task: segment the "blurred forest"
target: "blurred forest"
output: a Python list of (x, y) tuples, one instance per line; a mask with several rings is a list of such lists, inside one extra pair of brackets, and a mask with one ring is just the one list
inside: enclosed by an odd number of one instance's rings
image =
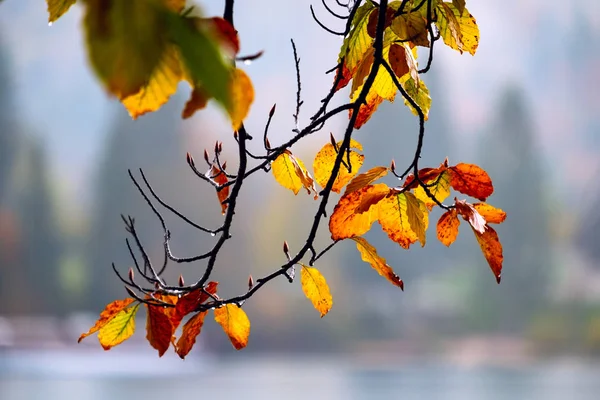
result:
[[(600, 228), (600, 187), (594, 178), (579, 187), (582, 201), (572, 204), (568, 192), (576, 182), (565, 183), (555, 173), (570, 161), (548, 156), (561, 153), (560, 144), (545, 152), (532, 104), (532, 91), (544, 89), (534, 80), (551, 54), (540, 45), (530, 82), (508, 81), (491, 94), (494, 116), (467, 135), (456, 132), (451, 113), (454, 99), (439, 63), (424, 78), (431, 90), (433, 101), (421, 166), (435, 167), (448, 156), (451, 162), (475, 162), (488, 171), (496, 189), (489, 202), (508, 212), (507, 222), (497, 228), (504, 247), (505, 260), (502, 284), (497, 285), (470, 232), (462, 227), (458, 241), (449, 249), (439, 243), (431, 230), (426, 248), (402, 249), (376, 229), (368, 237), (406, 283), (404, 294), (390, 285), (361, 260), (354, 247), (343, 243), (321, 260), (320, 268), (333, 290), (333, 311), (322, 320), (303, 296), (298, 282), (292, 285), (282, 279), (265, 288), (247, 303), (247, 312), (253, 324), (248, 351), (347, 351), (358, 348), (429, 352), (470, 337), (511, 340), (539, 355), (570, 353), (585, 355), (600, 353), (600, 252), (596, 234)], [(127, 295), (110, 268), (113, 261), (122, 272), (132, 264), (125, 243), (126, 233), (119, 214), (132, 215), (153, 258), (162, 258), (162, 234), (160, 226), (127, 176), (127, 169), (143, 168), (158, 194), (193, 220), (217, 227), (221, 217), (213, 189), (202, 184), (184, 164), (187, 150), (200, 159), (204, 146), (210, 149), (219, 133), (212, 129), (211, 114), (199, 113), (192, 129), (183, 126), (178, 115), (186, 96), (177, 96), (158, 112), (133, 122), (120, 105), (112, 104), (99, 155), (90, 175), (89, 207), (76, 206), (80, 198), (65, 199), (62, 184), (52, 175), (47, 141), (22, 113), (16, 113), (15, 74), (5, 42), (0, 35), (0, 316), (10, 318), (20, 316), (53, 316), (60, 321), (83, 313), (91, 319), (110, 301)], [(280, 247), (284, 238), (298, 247), (306, 233), (306, 219), (314, 214), (313, 201), (278, 188), (269, 174), (244, 191), (240, 212), (236, 215), (234, 239), (217, 266), (216, 278), (227, 293), (243, 293), (249, 272), (258, 277), (276, 268), (281, 260)], [(400, 169), (415, 152), (417, 120), (400, 102), (382, 105), (370, 122), (355, 135), (365, 148), (365, 169), (395, 160)], [(600, 47), (599, 32), (582, 22), (564, 40), (577, 44), (584, 35), (590, 42), (570, 50), (574, 55), (561, 66), (574, 76), (587, 73), (600, 65), (598, 54), (586, 50)], [(589, 153), (597, 154), (600, 149), (598, 104), (593, 97), (578, 108), (577, 126), (572, 129)], [(179, 256), (194, 256), (210, 246), (212, 237), (200, 234), (171, 216), (168, 221), (173, 234), (173, 251)], [(214, 350), (230, 351), (230, 345), (213, 324), (207, 325), (204, 338)], [(202, 264), (168, 272), (167, 279), (174, 283), (180, 272), (190, 280), (202, 273)], [(304, 162), (312, 164), (315, 148), (303, 149)], [(329, 242), (326, 232), (320, 232), (324, 248)], [(542, 20), (540, 32), (553, 24)]]

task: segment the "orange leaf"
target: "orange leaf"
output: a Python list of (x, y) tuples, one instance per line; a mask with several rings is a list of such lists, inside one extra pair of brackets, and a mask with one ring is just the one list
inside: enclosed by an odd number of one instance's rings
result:
[(187, 355), (194, 345), (196, 341), (196, 337), (200, 334), (204, 321), (206, 315), (208, 311), (197, 312), (191, 319), (190, 318), (187, 322), (183, 327), (182, 334), (177, 342), (176, 347), (176, 351), (179, 356), (183, 359)]
[[(206, 176), (216, 182), (217, 184), (222, 185), (226, 184), (228, 181), (228, 179), (224, 172), (220, 170), (217, 165), (213, 164), (211, 168), (206, 174)], [(222, 203), (227, 199), (229, 195), (229, 191), (230, 187), (226, 186), (220, 190), (217, 190), (217, 196), (222, 209), (222, 214), (225, 215), (227, 208), (227, 204)]]
[(328, 313), (332, 306), (333, 302), (330, 290), (325, 279), (319, 271), (315, 268), (301, 264), (301, 281), (302, 289), (307, 298), (312, 301), (313, 306), (321, 313), (321, 318)]
[(121, 343), (131, 337), (135, 331), (135, 316), (139, 308), (139, 304), (123, 309), (118, 313), (106, 324), (98, 331), (98, 339), (104, 350), (109, 350), (113, 347)]
[(476, 203), (472, 205), (485, 220), (488, 224), (491, 223), (499, 224), (505, 221), (506, 217), (506, 213), (502, 210), (485, 203)]
[[(316, 155), (313, 165), (315, 180), (321, 187), (325, 187), (332, 173), (336, 157), (338, 153), (332, 144), (328, 143)], [(362, 150), (362, 145), (352, 139), (350, 145), (350, 164), (352, 172), (348, 172), (348, 168), (342, 164), (340, 167), (339, 172), (333, 184), (332, 191), (339, 193), (344, 186), (355, 176), (362, 165), (364, 160), (364, 155), (360, 154), (351, 148)], [(347, 154), (344, 154), (343, 159), (345, 164), (348, 159)], [(337, 148), (339, 149), (342, 143), (338, 141)]]
[(160, 358), (166, 352), (171, 342), (172, 335), (174, 330), (169, 317), (166, 313), (164, 306), (147, 305), (147, 321), (146, 325), (147, 335), (146, 337), (149, 342), (158, 352)]
[(493, 193), (493, 187), (491, 179), (485, 171), (476, 165), (472, 164), (459, 163), (455, 166), (449, 168), (452, 172), (450, 182), (452, 188), (464, 194), (478, 199), (483, 201)]
[(224, 331), (228, 336), (233, 346), (238, 350), (242, 349), (247, 345), (250, 332), (250, 322), (245, 312), (238, 306), (234, 304), (227, 304), (214, 310), (215, 321), (221, 325)]
[(78, 340), (78, 343), (82, 341), (86, 337), (98, 331), (107, 324), (119, 313), (130, 305), (135, 301), (133, 298), (128, 298), (121, 300), (116, 300), (108, 304), (105, 308), (100, 314), (100, 318), (96, 322), (94, 326), (86, 333), (81, 334)]
[(473, 206), (472, 204), (468, 203), (464, 199), (463, 201), (455, 199), (455, 205), (456, 209), (462, 216), (465, 220), (469, 222), (473, 229), (479, 233), (483, 234), (485, 230), (486, 226), (486, 221)]
[(382, 276), (394, 285), (400, 287), (403, 291), (403, 281), (396, 275), (391, 267), (387, 263), (385, 259), (377, 254), (377, 250), (365, 239), (361, 237), (355, 237), (351, 239), (356, 242), (358, 251), (360, 252), (362, 260), (368, 263)]
[(196, 86), (191, 93), (191, 97), (186, 103), (184, 109), (182, 113), (182, 118), (185, 119), (190, 118), (198, 110), (205, 108), (210, 98), (206, 92), (200, 87)]
[[(420, 201), (418, 209), (422, 211), (421, 215), (415, 215), (415, 207), (409, 207), (408, 203), (413, 200), (407, 199), (407, 193), (394, 193), (387, 197), (378, 204), (378, 221), (384, 230), (392, 240), (404, 248), (407, 249), (420, 238), (414, 230), (426, 230), (428, 225), (428, 211), (424, 204)], [(424, 245), (424, 236), (421, 244)]]
[(460, 220), (458, 218), (457, 209), (452, 209), (447, 211), (443, 214), (438, 221), (437, 226), (437, 237), (444, 245), (449, 246), (455, 241), (458, 235), (459, 231)]
[(485, 257), (496, 279), (497, 283), (500, 283), (503, 259), (503, 250), (497, 234), (493, 228), (486, 226), (483, 233), (478, 232), (473, 228), (474, 233)]
[[(329, 227), (333, 240), (337, 240), (359, 236), (367, 232), (370, 228), (372, 224), (377, 218), (378, 214), (377, 207), (367, 207), (377, 203), (367, 204), (363, 202), (366, 199), (376, 200), (379, 195), (385, 196), (390, 190), (388, 186), (384, 184), (377, 184), (372, 186), (370, 185), (341, 197), (330, 218)], [(363, 212), (357, 212), (358, 209)]]
[(236, 131), (240, 129), (243, 121), (249, 113), (250, 107), (254, 99), (254, 89), (251, 81), (247, 74), (242, 69), (234, 69), (230, 84), (231, 105), (227, 110), (231, 119), (233, 128)]
[(344, 195), (346, 195), (358, 190), (370, 184), (379, 179), (387, 174), (389, 168), (379, 166), (371, 169), (365, 173), (358, 175), (347, 185)]
[(171, 317), (171, 323), (173, 326), (173, 331), (175, 331), (181, 322), (185, 315), (195, 311), (197, 307), (210, 298), (205, 292), (207, 292), (214, 295), (217, 290), (218, 282), (209, 282), (203, 290), (200, 288), (188, 293), (180, 298), (174, 309), (175, 311)]

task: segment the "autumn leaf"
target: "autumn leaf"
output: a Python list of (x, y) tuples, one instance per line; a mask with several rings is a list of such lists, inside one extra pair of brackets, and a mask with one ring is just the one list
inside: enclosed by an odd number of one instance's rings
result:
[(457, 10), (458, 10), (460, 15), (462, 15), (464, 11), (466, 5), (466, 1), (464, 0), (452, 0), (452, 3)]
[[(205, 175), (208, 178), (212, 180), (219, 185), (223, 185), (228, 183), (228, 179), (225, 173), (214, 163), (211, 168)], [(229, 196), (230, 186), (225, 186), (221, 190), (217, 190), (217, 195), (222, 211), (223, 216), (226, 212), (227, 208), (227, 203), (223, 203)]]
[(353, 178), (347, 186), (344, 195), (351, 193), (360, 189), (372, 183), (381, 178), (387, 174), (389, 169), (386, 167), (379, 166), (373, 168), (368, 171)]
[(127, 298), (122, 300), (116, 300), (108, 304), (105, 308), (101, 313), (99, 318), (94, 325), (88, 332), (81, 335), (78, 340), (78, 343), (82, 341), (86, 337), (98, 331), (112, 320), (115, 316), (128, 307), (135, 301), (133, 298)]
[(405, 195), (406, 197), (407, 213), (409, 224), (411, 228), (416, 235), (423, 248), (426, 242), (426, 232), (427, 226), (424, 214), (428, 212), (423, 210), (423, 202), (415, 197), (414, 193), (406, 192)]
[(460, 220), (458, 218), (458, 214), (456, 209), (452, 209), (447, 211), (442, 215), (438, 221), (437, 226), (437, 236), (441, 243), (449, 247), (456, 239), (458, 235), (459, 231)]
[(98, 331), (98, 338), (100, 343), (104, 350), (109, 350), (113, 347), (121, 343), (131, 337), (135, 331), (135, 316), (139, 308), (139, 304), (123, 309), (118, 313), (106, 324)]
[(128, 111), (131, 117), (134, 119), (149, 112), (153, 112), (157, 110), (168, 101), (171, 96), (176, 93), (178, 84), (181, 80), (183, 76), (180, 60), (176, 47), (171, 45), (166, 48), (159, 63), (152, 73), (149, 82), (137, 93), (123, 99), (122, 103)]
[(391, 29), (397, 37), (399, 42), (406, 43), (411, 43), (416, 46), (429, 47), (429, 42), (427, 26), (427, 20), (421, 11), (416, 11), (400, 15), (393, 19), (390, 26)]
[(218, 287), (218, 282), (209, 282), (204, 289), (200, 288), (194, 290), (182, 296), (176, 304), (173, 315), (171, 317), (171, 323), (173, 327), (173, 332), (177, 329), (183, 318), (188, 314), (195, 311), (197, 307), (210, 298), (205, 292), (215, 295)]
[(247, 74), (242, 69), (234, 69), (232, 77), (230, 81), (230, 102), (231, 106), (227, 108), (229, 114), (232, 122), (233, 129), (237, 131), (241, 126), (243, 121), (247, 116), (254, 98), (254, 89), (251, 81)]
[(488, 224), (491, 223), (499, 224), (503, 222), (506, 218), (506, 213), (502, 210), (485, 203), (476, 203), (472, 205), (477, 211), (484, 219)]
[(358, 251), (360, 252), (362, 260), (368, 263), (382, 276), (390, 282), (403, 290), (403, 281), (396, 275), (391, 267), (387, 263), (385, 259), (377, 254), (377, 250), (365, 239), (361, 237), (355, 237), (351, 238), (356, 242)]
[(50, 23), (52, 23), (62, 16), (65, 12), (66, 13), (71, 6), (76, 3), (76, 0), (47, 0), (47, 8), (49, 16), (48, 21)]
[[(313, 163), (314, 179), (321, 187), (325, 187), (332, 173), (336, 157), (338, 153), (332, 144), (328, 143), (318, 152)], [(356, 149), (362, 151), (362, 145), (351, 138), (350, 147), (350, 153), (349, 158), (350, 160), (351, 172), (348, 172), (348, 168), (344, 165), (340, 165), (339, 173), (334, 182), (332, 189), (335, 193), (340, 193), (341, 189), (355, 176), (362, 165), (364, 160), (364, 155), (360, 154), (356, 151), (351, 149)], [(344, 154), (343, 162), (347, 163), (348, 157)], [(341, 149), (341, 141), (337, 143), (337, 149)]]
[(147, 320), (146, 325), (147, 335), (146, 337), (151, 346), (157, 350), (160, 358), (164, 354), (170, 345), (174, 329), (171, 323), (171, 320), (165, 311), (167, 307), (152, 305), (147, 305)]
[(210, 99), (209, 95), (199, 86), (195, 86), (192, 91), (189, 99), (186, 103), (183, 111), (182, 112), (182, 118), (187, 119), (194, 115), (195, 112), (205, 108), (207, 104)]
[[(419, 207), (422, 213), (421, 215), (415, 215), (415, 207), (409, 207), (408, 202), (407, 193), (394, 193), (384, 199), (378, 203), (378, 221), (391, 240), (397, 243), (402, 247), (408, 249), (411, 245), (420, 239), (414, 229), (427, 229), (428, 223), (428, 211), (423, 202), (419, 202)], [(415, 222), (421, 217), (421, 223)], [(420, 224), (413, 229), (412, 225)], [(422, 247), (425, 242), (421, 242)]]
[[(412, 77), (406, 81), (403, 86), (407, 93), (416, 103), (423, 113), (425, 120), (428, 120), (428, 117), (431, 105), (431, 98), (427, 87), (421, 78), (416, 85), (415, 81)], [(412, 106), (408, 100), (404, 99), (405, 105), (412, 111), (414, 115), (419, 115), (416, 109)]]
[(454, 0), (452, 3), (439, 1), (436, 10), (437, 19), (436, 24), (444, 43), (453, 49), (458, 50), (461, 54), (465, 51), (469, 52), (471, 55), (475, 55), (479, 42), (480, 33), (475, 19), (464, 6), (464, 1), (458, 1)]
[[(373, 207), (373, 205), (379, 203), (388, 194), (390, 190), (388, 186), (384, 184), (378, 184), (374, 185), (369, 185), (341, 197), (330, 218), (329, 224), (332, 240), (338, 240), (362, 235), (368, 231), (373, 223), (378, 218), (378, 207)], [(365, 203), (365, 199), (370, 199), (366, 202)]]
[(167, 47), (168, 39), (167, 20), (168, 12), (154, 2), (138, 0), (123, 1), (113, 0), (87, 0), (84, 22), (89, 57), (94, 70), (109, 92), (120, 99), (136, 94), (150, 81), (152, 74), (160, 62)]
[(178, 13), (182, 11), (185, 7), (186, 3), (186, 0), (162, 0), (165, 5), (171, 10)]
[(233, 346), (238, 350), (242, 349), (247, 345), (250, 332), (250, 322), (245, 312), (238, 306), (234, 304), (227, 304), (214, 310), (215, 321), (221, 325), (224, 331), (228, 336)]
[(484, 233), (486, 226), (486, 221), (472, 205), (464, 200), (455, 199), (455, 207), (459, 214), (460, 213), (464, 220), (468, 221), (474, 230), (479, 233)]
[(176, 351), (179, 356), (183, 359), (187, 355), (194, 345), (196, 341), (196, 337), (200, 334), (204, 321), (206, 315), (208, 311), (197, 312), (192, 318), (191, 317), (183, 327), (181, 336), (177, 342), (176, 347)]
[(289, 150), (286, 150), (281, 154), (272, 162), (271, 166), (273, 174), (277, 182), (284, 187), (293, 191), (296, 196), (304, 186), (310, 195), (311, 190), (316, 192), (312, 178), (306, 169), (303, 162), (292, 154)]
[(500, 283), (503, 259), (503, 250), (497, 234), (495, 230), (489, 226), (486, 226), (483, 233), (477, 231), (473, 227), (473, 231), (484, 255), (496, 279), (497, 283)]
[(418, 82), (419, 80), (418, 70), (416, 60), (407, 44), (403, 43), (402, 45), (394, 44), (391, 45), (389, 51), (389, 56), (390, 66), (398, 78), (402, 78), (405, 74), (410, 74), (413, 81)]
[(239, 52), (240, 48), (240, 44), (239, 40), (238, 33), (232, 25), (226, 20), (220, 17), (214, 17), (203, 20), (209, 25), (211, 30), (216, 38), (223, 46), (227, 47), (230, 52), (230, 56), (235, 56)]
[[(430, 194), (441, 204), (450, 194), (450, 172), (446, 170), (431, 179), (421, 179), (424, 184), (428, 185), (427, 188)], [(414, 189), (414, 194), (417, 198), (425, 203), (426, 207), (430, 210), (438, 204), (425, 192), (423, 187), (419, 185), (418, 187)]]
[(488, 174), (482, 169), (476, 165), (472, 164), (459, 163), (459, 164), (449, 168), (451, 171), (450, 184), (456, 191), (483, 201), (493, 193), (493, 187), (492, 182)]
[(330, 290), (325, 279), (319, 271), (315, 268), (301, 264), (301, 281), (302, 289), (307, 298), (312, 301), (313, 306), (321, 313), (321, 318), (328, 313), (332, 306), (333, 302)]

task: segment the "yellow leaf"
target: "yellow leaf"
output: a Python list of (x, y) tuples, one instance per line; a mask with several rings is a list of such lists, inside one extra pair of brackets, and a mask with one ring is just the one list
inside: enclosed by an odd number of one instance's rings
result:
[[(410, 245), (416, 242), (419, 238), (411, 226), (408, 213), (408, 202), (406, 193), (399, 193), (387, 197), (378, 203), (378, 221), (381, 225), (383, 229), (393, 241), (397, 243), (404, 248), (408, 249)], [(427, 209), (421, 201), (420, 208), (423, 213), (422, 225), (426, 231), (428, 224), (428, 216)]]
[(454, 4), (447, 2), (439, 2), (436, 9), (437, 19), (436, 23), (444, 43), (453, 49), (458, 50), (461, 54), (466, 51), (473, 55), (475, 54), (478, 46), (480, 33), (475, 19), (465, 7), (461, 12)]
[[(338, 153), (332, 144), (328, 143), (316, 155), (313, 165), (315, 180), (321, 187), (325, 187), (331, 175), (336, 158)], [(360, 154), (351, 148), (362, 150), (362, 146), (351, 138), (350, 149), (350, 164), (352, 172), (348, 172), (348, 169), (343, 163), (340, 167), (338, 175), (335, 180), (332, 189), (335, 193), (340, 193), (341, 189), (355, 176), (362, 165), (364, 160), (364, 155)], [(348, 159), (347, 154), (344, 154), (343, 162), (347, 164)], [(341, 141), (337, 143), (338, 150), (342, 143)]]
[(90, 61), (95, 71), (110, 93), (121, 99), (135, 94), (150, 81), (152, 74), (161, 60), (168, 41), (167, 28), (167, 12), (155, 2), (144, 0), (88, 0), (84, 24)]
[(396, 275), (391, 267), (387, 263), (385, 259), (377, 254), (377, 250), (365, 239), (361, 237), (355, 237), (351, 239), (356, 242), (358, 251), (360, 252), (362, 260), (368, 263), (382, 276), (394, 285), (400, 287), (403, 291), (403, 281)]
[(224, 331), (228, 336), (233, 346), (238, 350), (242, 349), (247, 345), (250, 332), (250, 322), (245, 312), (238, 306), (234, 304), (227, 304), (214, 310), (215, 321), (221, 325)]
[(425, 222), (425, 216), (423, 215), (427, 213), (427, 209), (423, 207), (424, 203), (420, 200), (415, 197), (413, 193), (407, 192), (405, 193), (407, 204), (407, 213), (409, 224), (411, 228), (416, 235), (422, 246), (423, 247), (426, 241), (426, 232), (427, 226)]
[(319, 271), (315, 268), (300, 264), (302, 265), (301, 272), (301, 281), (302, 289), (307, 298), (312, 302), (314, 307), (320, 312), (321, 318), (328, 313), (331, 308), (333, 303), (329, 288), (325, 279)]
[(372, 2), (366, 2), (358, 8), (355, 14), (351, 25), (351, 29), (348, 35), (343, 42), (339, 56), (339, 61), (343, 60), (346, 67), (353, 73), (363, 58), (365, 53), (371, 48), (373, 40), (368, 34), (367, 29), (370, 14), (376, 9)]
[(176, 93), (178, 84), (182, 80), (183, 76), (180, 60), (176, 46), (169, 45), (166, 49), (162, 56), (160, 62), (153, 72), (149, 82), (137, 93), (122, 100), (123, 104), (133, 119), (150, 112), (158, 110), (162, 105), (166, 103), (171, 96)]
[(361, 236), (369, 230), (372, 224), (378, 217), (378, 209), (375, 205), (381, 201), (388, 194), (390, 190), (388, 186), (384, 184), (378, 184), (371, 186), (367, 186), (363, 188), (345, 195), (341, 197), (330, 218), (329, 227), (332, 239), (337, 240), (349, 238), (356, 236)]
[[(446, 169), (442, 173), (429, 180), (424, 180), (423, 183), (433, 185), (427, 187), (430, 193), (441, 203), (450, 195), (450, 174)], [(424, 202), (428, 209), (430, 210), (438, 204), (432, 199), (428, 195), (420, 184), (414, 191), (415, 197)]]
[(375, 167), (364, 173), (357, 176), (350, 182), (346, 188), (344, 195), (351, 193), (373, 183), (375, 181), (386, 175), (388, 171), (388, 168), (379, 166), (380, 167)]
[[(417, 104), (423, 113), (426, 121), (428, 120), (428, 116), (431, 105), (431, 98), (429, 94), (429, 90), (421, 78), (420, 80), (419, 78), (418, 85), (415, 85), (415, 81), (411, 78), (405, 82), (403, 86), (407, 93)], [(406, 99), (404, 99), (404, 103), (413, 113), (413, 114), (418, 116), (418, 113)]]
[(52, 23), (62, 16), (65, 12), (66, 13), (71, 6), (76, 3), (76, 0), (47, 0), (47, 8), (49, 16), (48, 21), (50, 23)]
[(128, 298), (121, 300), (116, 300), (108, 304), (102, 312), (101, 311), (100, 317), (95, 324), (88, 332), (81, 335), (78, 340), (78, 343), (86, 337), (98, 331), (107, 324), (120, 312), (129, 306), (135, 301), (133, 298)]
[(98, 337), (100, 343), (105, 351), (121, 343), (131, 337), (135, 331), (135, 316), (139, 308), (139, 304), (137, 304), (120, 311), (117, 315), (116, 315), (105, 325), (99, 330)]
[(235, 69), (230, 83), (230, 91), (231, 105), (228, 109), (232, 124), (234, 130), (238, 130), (241, 126), (249, 111), (254, 98), (254, 89), (251, 81), (247, 74), (242, 69)]
[(274, 160), (271, 165), (272, 171), (276, 181), (284, 187), (293, 191), (297, 195), (300, 190), (305, 187), (310, 195), (314, 185), (312, 180), (302, 161), (291, 154), (290, 150), (286, 150)]

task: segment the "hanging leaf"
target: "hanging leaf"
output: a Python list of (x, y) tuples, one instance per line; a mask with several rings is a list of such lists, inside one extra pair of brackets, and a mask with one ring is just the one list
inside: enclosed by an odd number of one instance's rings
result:
[[(427, 209), (421, 201), (419, 209), (422, 211), (422, 216), (412, 215), (409, 219), (409, 212), (413, 213), (414, 209), (411, 207), (410, 212), (408, 206), (407, 193), (395, 193), (382, 200), (378, 205), (378, 221), (391, 240), (397, 243), (404, 248), (409, 249), (410, 245), (416, 242), (419, 238), (411, 226), (410, 220), (415, 219), (422, 218), (421, 223), (426, 231), (428, 224), (428, 214)], [(421, 242), (422, 246), (425, 243)]]
[(462, 201), (455, 198), (455, 207), (459, 214), (460, 213), (464, 220), (468, 221), (472, 228), (479, 233), (484, 233), (486, 225), (486, 221), (472, 205), (464, 200)]
[(248, 114), (252, 103), (254, 99), (254, 89), (251, 81), (247, 74), (242, 69), (234, 69), (232, 77), (230, 81), (230, 93), (231, 105), (228, 109), (228, 112), (231, 119), (233, 128), (235, 131), (239, 130), (244, 120)]
[[(215, 164), (213, 164), (210, 170), (205, 175), (219, 185), (223, 185), (228, 183), (228, 179), (225, 173)], [(229, 197), (230, 186), (225, 186), (221, 190), (217, 190), (217, 196), (222, 210), (222, 214), (225, 215), (228, 204), (223, 202)]]
[[(431, 179), (421, 179), (424, 184), (432, 186), (426, 186), (430, 194), (441, 203), (450, 195), (450, 171), (443, 171), (438, 176)], [(425, 191), (422, 186), (418, 186), (414, 191), (415, 196), (420, 200), (424, 202), (428, 210), (432, 210), (437, 204)]]
[(449, 168), (452, 172), (450, 182), (452, 188), (463, 194), (476, 198), (484, 202), (493, 192), (493, 186), (490, 178), (486, 171), (476, 165), (472, 164), (459, 163), (459, 164)]
[[(332, 144), (328, 143), (316, 155), (313, 165), (315, 180), (321, 187), (325, 188), (333, 170), (334, 164), (338, 153)], [(343, 164), (340, 167), (338, 175), (335, 180), (332, 189), (333, 192), (340, 193), (341, 189), (357, 174), (364, 161), (364, 155), (358, 153), (355, 149), (362, 151), (362, 145), (351, 138), (350, 149), (350, 162), (351, 172), (349, 172), (347, 167)], [(347, 164), (348, 156), (344, 154), (343, 162)], [(340, 149), (342, 142), (337, 142), (337, 148)]]
[[(382, 201), (382, 197), (386, 196), (390, 190), (388, 186), (384, 184), (371, 185), (345, 195), (341, 197), (330, 218), (329, 224), (332, 240), (338, 240), (362, 235), (368, 231), (373, 223), (378, 217), (378, 207), (372, 206)], [(364, 199), (368, 199), (367, 203)]]
[[(429, 111), (431, 106), (431, 98), (428, 89), (423, 80), (419, 80), (417, 85), (414, 79), (410, 78), (404, 83), (404, 88), (409, 96), (414, 100), (424, 114), (424, 119), (428, 120)], [(405, 105), (410, 109), (413, 114), (419, 116), (417, 111), (405, 98), (404, 101)]]
[(286, 150), (281, 154), (272, 162), (271, 166), (273, 174), (277, 182), (284, 187), (293, 191), (295, 195), (304, 187), (310, 195), (311, 191), (315, 192), (313, 180), (300, 159), (293, 156), (289, 150)]
[(105, 308), (101, 313), (99, 318), (96, 322), (94, 326), (86, 333), (81, 334), (78, 340), (78, 343), (82, 341), (86, 337), (98, 331), (103, 327), (109, 323), (115, 316), (128, 307), (136, 300), (132, 298), (127, 298), (122, 300), (116, 300), (108, 304)]
[[(429, 47), (429, 40), (427, 26), (427, 21), (426, 16), (422, 14), (424, 10), (411, 12), (397, 16), (391, 23), (390, 27), (400, 42), (417, 46)], [(425, 10), (426, 6), (420, 8)]]
[(460, 15), (462, 15), (464, 12), (466, 4), (466, 1), (464, 0), (452, 0), (452, 3), (457, 10), (458, 10)]
[(170, 45), (165, 50), (159, 63), (153, 72), (148, 83), (137, 93), (123, 99), (122, 102), (132, 118), (135, 119), (149, 112), (153, 112), (157, 110), (168, 101), (171, 96), (176, 93), (178, 84), (181, 80), (183, 76), (179, 55), (175, 46)]
[(403, 281), (396, 275), (391, 267), (387, 263), (385, 259), (377, 254), (377, 250), (365, 239), (361, 237), (355, 237), (351, 238), (356, 242), (358, 251), (360, 252), (362, 260), (368, 263), (382, 276), (390, 282), (403, 290)]
[(503, 250), (497, 234), (493, 228), (487, 226), (483, 233), (477, 231), (473, 227), (473, 231), (484, 255), (495, 277), (498, 284), (501, 282), (501, 277), (503, 258)]
[(104, 350), (109, 350), (113, 347), (121, 343), (131, 337), (135, 331), (135, 316), (139, 308), (139, 304), (136, 304), (120, 311), (106, 324), (98, 331), (98, 338), (100, 343)]
[(146, 325), (147, 335), (146, 337), (151, 346), (157, 350), (160, 358), (166, 352), (171, 342), (174, 330), (169, 317), (165, 312), (167, 308), (161, 306), (147, 305), (147, 320)]
[(171, 323), (173, 327), (174, 332), (180, 324), (183, 318), (188, 314), (195, 311), (200, 305), (210, 298), (205, 292), (215, 295), (218, 287), (218, 282), (209, 282), (204, 289), (199, 288), (182, 296), (176, 304), (174, 309), (174, 313), (171, 317)]
[(204, 322), (205, 317), (208, 311), (202, 311), (194, 315), (183, 327), (181, 336), (177, 342), (176, 347), (176, 351), (180, 358), (184, 359), (194, 345), (197, 337), (200, 333)]
[(371, 169), (365, 173), (358, 175), (347, 185), (344, 195), (346, 195), (358, 190), (372, 183), (386, 175), (389, 169), (387, 167), (383, 167), (375, 167)]
[(71, 6), (76, 3), (76, 0), (46, 0), (47, 4), (47, 8), (49, 16), (48, 21), (49, 23), (53, 23), (55, 21), (68, 11)]
[(491, 223), (499, 224), (505, 221), (506, 217), (506, 213), (502, 210), (485, 203), (476, 203), (472, 205), (477, 211), (484, 219), (488, 224)]
[(437, 226), (437, 236), (441, 243), (449, 247), (456, 239), (458, 235), (459, 231), (460, 220), (458, 218), (458, 214), (456, 209), (452, 209), (447, 211), (442, 215), (438, 221)]
[(233, 346), (238, 350), (242, 349), (247, 345), (250, 332), (250, 322), (245, 312), (238, 306), (234, 304), (227, 304), (214, 310), (215, 321), (221, 325), (224, 331), (228, 336)]
[(436, 24), (444, 43), (453, 49), (458, 50), (461, 54), (465, 51), (469, 52), (471, 55), (475, 55), (479, 42), (480, 33), (475, 19), (464, 6), (464, 1), (457, 6), (452, 3), (439, 1), (436, 9), (437, 19)]
[(203, 109), (207, 106), (207, 104), (210, 99), (209, 95), (199, 86), (195, 86), (192, 91), (190, 98), (186, 103), (183, 111), (182, 112), (182, 118), (187, 119), (194, 115), (196, 111)]
[(406, 191), (405, 195), (406, 197), (407, 213), (409, 224), (411, 228), (416, 235), (423, 248), (426, 242), (426, 231), (427, 227), (426, 220), (424, 214), (428, 211), (423, 211), (423, 207), (424, 203), (420, 200), (416, 198), (414, 194)]
[(332, 306), (333, 302), (330, 290), (325, 279), (319, 271), (315, 268), (300, 264), (302, 266), (301, 271), (301, 281), (302, 289), (307, 298), (312, 301), (313, 306), (321, 313), (321, 318), (328, 313)]

